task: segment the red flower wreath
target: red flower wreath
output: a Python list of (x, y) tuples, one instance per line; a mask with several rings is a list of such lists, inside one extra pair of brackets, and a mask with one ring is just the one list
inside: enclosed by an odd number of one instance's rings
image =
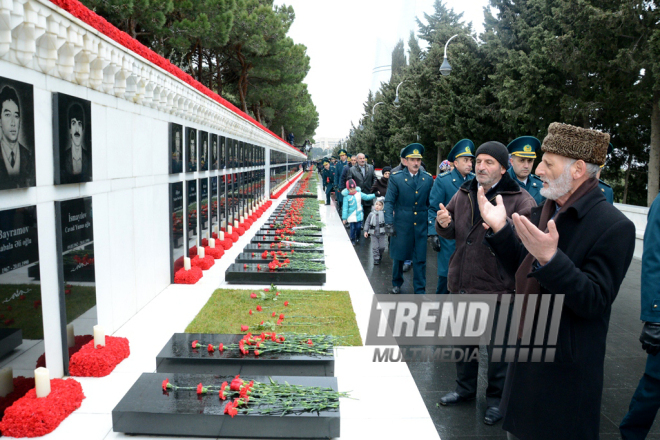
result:
[[(237, 232), (235, 230), (229, 235), (230, 239), (234, 242), (237, 242), (239, 240), (239, 236)], [(227, 235), (226, 236), (227, 238)]]
[[(93, 335), (75, 335), (75, 342), (73, 347), (69, 347), (69, 358), (79, 351), (82, 347), (92, 340), (93, 340)], [(45, 353), (38, 358), (35, 368), (44, 367), (48, 366), (46, 364)]]
[(216, 246), (216, 248), (206, 247), (205, 248), (205, 255), (213, 257), (215, 259), (219, 259), (224, 255), (224, 251), (222, 246)]
[(70, 358), (69, 369), (70, 376), (89, 377), (101, 377), (106, 376), (111, 373), (118, 364), (130, 355), (129, 343), (127, 338), (106, 336), (106, 343), (105, 347), (94, 348), (94, 341), (91, 341)]
[(15, 402), (21, 398), (29, 391), (35, 387), (35, 378), (26, 378), (23, 376), (19, 376), (12, 379), (14, 388), (12, 392), (8, 394), (4, 397), (0, 397), (0, 419), (2, 418), (6, 410)]
[(175, 284), (194, 284), (202, 278), (203, 274), (202, 270), (198, 267), (191, 267), (191, 269), (187, 271), (183, 268), (179, 270), (175, 273), (175, 277), (174, 280)]
[(195, 257), (191, 259), (191, 267), (198, 267), (202, 269), (203, 270), (207, 270), (211, 268), (214, 264), (215, 262), (213, 257), (209, 255), (205, 255), (205, 257), (204, 258), (200, 258), (196, 255)]
[(239, 228), (235, 228), (236, 233), (240, 236), (244, 235), (245, 233), (245, 228), (241, 226), (237, 227)]
[(225, 240), (220, 242), (224, 248), (226, 250), (230, 249), (233, 245), (233, 241), (226, 233), (225, 236)]
[(36, 398), (36, 390), (32, 389), (5, 411), (4, 417), (0, 423), (0, 430), (3, 436), (18, 437), (37, 437), (45, 435), (55, 430), (66, 417), (81, 406), (81, 402), (85, 398), (80, 383), (73, 379), (51, 379), (51, 393), (45, 398)]

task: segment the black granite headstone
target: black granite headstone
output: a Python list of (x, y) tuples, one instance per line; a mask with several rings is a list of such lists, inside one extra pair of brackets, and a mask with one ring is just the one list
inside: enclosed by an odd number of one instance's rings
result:
[(210, 178), (211, 186), (211, 192), (210, 215), (211, 219), (210, 224), (210, 232), (213, 232), (215, 230), (215, 226), (219, 226), (219, 218), (218, 187), (218, 177), (215, 176)]
[[(223, 345), (236, 344), (242, 339), (243, 335), (221, 334), (175, 333), (163, 348), (156, 358), (157, 373), (211, 374), (222, 375), (276, 375), (299, 376), (334, 376), (334, 356), (331, 351), (327, 356), (315, 356), (287, 353), (265, 353), (258, 356), (250, 355), (243, 355), (237, 350), (229, 350), (209, 352), (206, 347), (209, 343), (217, 347), (221, 342)], [(191, 344), (196, 339), (204, 347), (200, 349), (192, 349)]]
[(199, 184), (199, 189), (198, 187), (199, 195), (200, 207), (199, 211), (200, 233), (200, 239), (206, 238), (210, 238), (208, 231), (210, 230), (209, 221), (209, 214), (208, 210), (209, 206), (208, 182), (208, 178), (203, 178), (198, 180)]
[(248, 264), (232, 263), (225, 272), (225, 281), (230, 284), (256, 284), (311, 285), (323, 285), (326, 281), (326, 272), (309, 272), (283, 269), (269, 270), (267, 263), (261, 265), (261, 271), (256, 264)]
[(222, 170), (226, 168), (226, 143), (227, 139), (223, 136), (219, 136), (218, 149), (219, 166), (218, 170)]
[(193, 172), (198, 170), (198, 161), (197, 134), (197, 130), (186, 126), (186, 146), (185, 150), (186, 172)]
[[(340, 411), (322, 411), (318, 413), (307, 412), (277, 416), (241, 414), (231, 417), (223, 413), (227, 402), (220, 399), (217, 392), (197, 395), (195, 391), (177, 391), (163, 392), (161, 383), (166, 379), (179, 386), (195, 387), (200, 383), (219, 386), (225, 381), (230, 382), (234, 376), (228, 376), (164, 373), (143, 373), (136, 382), (112, 411), (113, 431), (137, 435), (160, 435), (190, 437), (257, 438), (285, 438), (326, 439), (340, 437)], [(279, 383), (287, 383), (291, 385), (316, 386), (338, 390), (337, 379), (332, 377), (272, 376), (246, 376), (241, 379), (269, 383), (270, 378)]]
[(210, 154), (211, 158), (210, 163), (210, 170), (217, 170), (219, 165), (218, 160), (218, 136), (215, 134), (210, 134), (210, 139), (209, 143), (210, 147)]

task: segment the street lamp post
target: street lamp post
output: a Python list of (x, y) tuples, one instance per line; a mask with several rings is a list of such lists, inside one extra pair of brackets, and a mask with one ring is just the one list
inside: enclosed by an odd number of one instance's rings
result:
[[(466, 35), (464, 34), (457, 34), (453, 36), (446, 42), (444, 52), (444, 57), (443, 62), (440, 68), (440, 73), (444, 76), (448, 76), (451, 72), (452, 68), (448, 61), (447, 54), (447, 47), (450, 41), (456, 37), (462, 35)], [(475, 41), (478, 45), (478, 41), (472, 35), (468, 35)]]
[(376, 107), (381, 104), (385, 104), (385, 102), (377, 102), (372, 108), (371, 117), (371, 121), (374, 122), (374, 112)]
[(396, 94), (394, 102), (393, 100), (393, 105), (396, 107), (398, 107), (400, 103), (399, 98), (399, 89), (402, 84), (408, 80), (405, 80), (398, 84), (398, 85), (396, 89)]

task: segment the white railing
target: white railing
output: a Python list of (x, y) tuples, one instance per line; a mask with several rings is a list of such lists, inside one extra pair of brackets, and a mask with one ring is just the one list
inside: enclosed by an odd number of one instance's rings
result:
[[(145, 106), (178, 116), (221, 131), (229, 135), (241, 136), (257, 144), (295, 155), (297, 151), (281, 140), (202, 93), (189, 84), (133, 52), (47, 0), (0, 0), (0, 59)], [(303, 154), (298, 152), (298, 156), (305, 158)]]

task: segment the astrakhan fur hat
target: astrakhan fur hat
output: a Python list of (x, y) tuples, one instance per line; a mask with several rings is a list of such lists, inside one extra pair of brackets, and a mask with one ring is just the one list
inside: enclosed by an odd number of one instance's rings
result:
[(547, 136), (544, 139), (541, 148), (543, 152), (547, 152), (599, 165), (604, 164), (606, 160), (608, 147), (610, 139), (610, 135), (596, 130), (588, 129), (561, 123), (554, 122), (549, 125)]

